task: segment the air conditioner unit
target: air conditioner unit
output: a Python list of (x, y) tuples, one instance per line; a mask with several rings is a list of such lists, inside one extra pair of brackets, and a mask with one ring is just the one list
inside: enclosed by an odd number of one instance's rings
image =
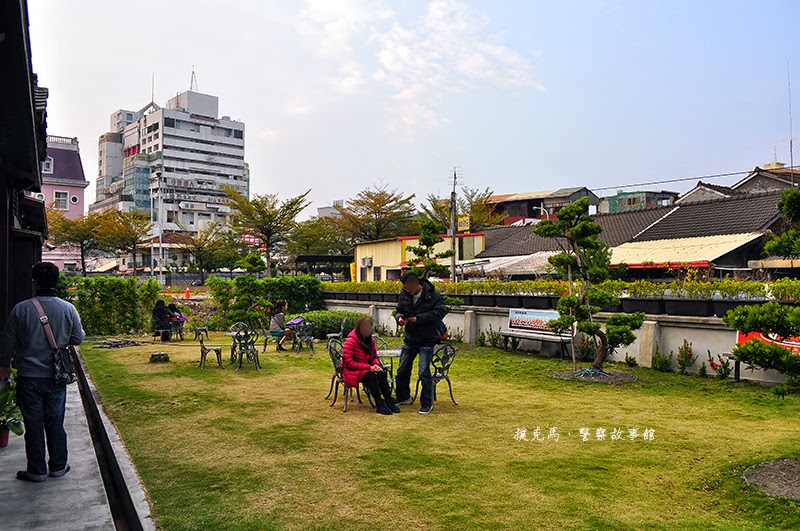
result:
[(373, 263), (373, 259), (374, 258), (371, 257), (367, 258), (362, 258), (361, 262), (361, 266), (364, 267), (372, 267)]

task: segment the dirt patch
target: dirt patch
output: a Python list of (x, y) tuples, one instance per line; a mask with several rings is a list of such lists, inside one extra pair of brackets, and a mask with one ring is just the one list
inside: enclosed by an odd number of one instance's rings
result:
[(620, 385), (636, 381), (637, 377), (631, 374), (625, 373), (598, 371), (583, 369), (576, 371), (559, 372), (550, 374), (551, 378), (567, 380), (584, 381), (599, 382), (616, 385)]
[(746, 470), (743, 475), (746, 482), (755, 486), (769, 495), (787, 498), (794, 500), (800, 500), (800, 459), (778, 459), (753, 465)]

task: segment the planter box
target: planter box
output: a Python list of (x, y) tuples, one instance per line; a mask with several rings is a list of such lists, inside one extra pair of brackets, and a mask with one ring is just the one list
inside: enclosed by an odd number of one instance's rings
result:
[(521, 305), (521, 296), (517, 295), (499, 294), (495, 296), (495, 302), (498, 307), (511, 308), (519, 308)]
[(717, 317), (723, 317), (731, 310), (743, 305), (757, 305), (769, 302), (768, 300), (713, 300), (714, 308), (714, 312)]
[(448, 294), (449, 297), (462, 299), (464, 301), (463, 304), (465, 306), (472, 306), (473, 304), (473, 296), (470, 294)]
[(708, 317), (714, 315), (714, 302), (710, 299), (664, 299), (666, 314), (684, 316)]
[(621, 304), (614, 306), (607, 306), (601, 307), (601, 311), (604, 312), (617, 313), (621, 313), (623, 310), (623, 306), (621, 302), (619, 303)]
[(383, 298), (383, 302), (385, 302), (396, 303), (398, 300), (399, 294), (395, 292), (391, 293), (384, 293), (382, 294)]
[(355, 292), (348, 292), (345, 294), (346, 298), (345, 300), (349, 300), (354, 301), (359, 300), (358, 296), (359, 294)]
[[(522, 307), (528, 309), (553, 309), (553, 301), (554, 297), (547, 295), (524, 295), (521, 297)], [(557, 303), (558, 298), (555, 299)]]
[(383, 299), (383, 294), (381, 293), (369, 293), (369, 300), (372, 302), (381, 302), (385, 299)]
[(494, 307), (496, 304), (495, 295), (482, 294), (480, 295), (472, 294), (473, 305), (478, 306)]
[(357, 296), (356, 300), (361, 301), (370, 301), (370, 293), (363, 292), (359, 292), (355, 294)]
[(621, 299), (623, 310), (626, 313), (643, 312), (647, 314), (659, 315), (665, 313), (665, 303), (664, 299), (643, 298), (623, 298)]
[(334, 300), (338, 297), (335, 296), (338, 295), (334, 292), (328, 292), (324, 291), (323, 290), (322, 295), (323, 300)]

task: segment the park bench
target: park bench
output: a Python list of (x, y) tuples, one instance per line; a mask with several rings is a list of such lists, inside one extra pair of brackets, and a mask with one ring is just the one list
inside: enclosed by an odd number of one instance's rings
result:
[(498, 332), (503, 338), (503, 349), (508, 351), (508, 343), (511, 338), (526, 339), (558, 344), (561, 360), (565, 359), (567, 352), (566, 346), (570, 341), (570, 334), (556, 334), (547, 326), (548, 321), (559, 318), (558, 312), (551, 310), (541, 310), (519, 309), (511, 308), (509, 312), (508, 320), (506, 329), (502, 329)]

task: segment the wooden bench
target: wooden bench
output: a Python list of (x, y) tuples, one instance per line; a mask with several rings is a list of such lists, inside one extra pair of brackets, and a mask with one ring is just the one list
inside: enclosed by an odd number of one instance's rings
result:
[(558, 318), (558, 311), (548, 310), (512, 309), (510, 310), (506, 329), (502, 329), (498, 332), (503, 338), (503, 350), (508, 350), (509, 339), (514, 338), (533, 340), (559, 344), (560, 359), (568, 358), (566, 346), (570, 341), (570, 334), (557, 334), (552, 331), (547, 324), (548, 321)]

